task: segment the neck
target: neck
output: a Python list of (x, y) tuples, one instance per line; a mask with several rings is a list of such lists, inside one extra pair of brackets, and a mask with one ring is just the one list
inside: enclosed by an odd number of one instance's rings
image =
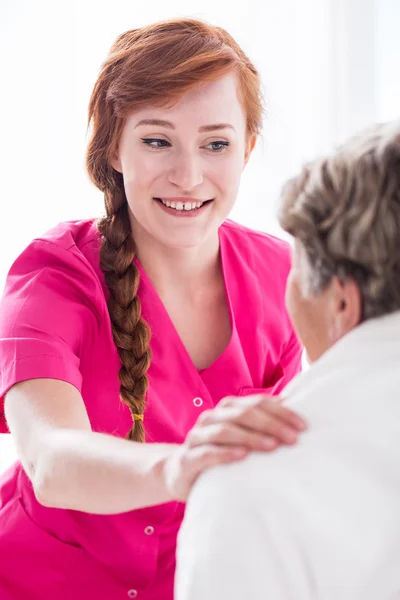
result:
[(153, 238), (147, 232), (133, 224), (132, 228), (135, 241), (137, 257), (155, 287), (160, 290), (167, 290), (173, 287), (177, 291), (195, 292), (204, 287), (208, 287), (212, 281), (220, 276), (221, 270), (219, 251), (219, 240), (217, 232), (212, 236), (206, 239), (200, 246), (185, 248), (176, 248), (164, 245)]

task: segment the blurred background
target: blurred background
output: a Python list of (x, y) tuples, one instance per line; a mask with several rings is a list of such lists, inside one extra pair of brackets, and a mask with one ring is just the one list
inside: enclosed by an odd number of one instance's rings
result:
[[(170, 17), (187, 16), (203, 19), (227, 29), (238, 41), (260, 71), (264, 85), (266, 112), (263, 135), (244, 173), (239, 197), (232, 218), (251, 227), (283, 236), (275, 217), (281, 186), (305, 161), (331, 149), (350, 135), (371, 123), (400, 118), (400, 0), (250, 0), (237, 4), (229, 0), (152, 0), (146, 3), (135, 0), (73, 0), (56, 2), (48, 0), (0, 0), (0, 64), (1, 70), (0, 115), (1, 134), (0, 155), (1, 182), (0, 257), (0, 292), (11, 263), (32, 238), (63, 220), (95, 217), (103, 213), (102, 195), (90, 183), (84, 171), (88, 101), (101, 64), (115, 38), (124, 31)], [(0, 436), (0, 472), (14, 457), (15, 451), (8, 436)]]

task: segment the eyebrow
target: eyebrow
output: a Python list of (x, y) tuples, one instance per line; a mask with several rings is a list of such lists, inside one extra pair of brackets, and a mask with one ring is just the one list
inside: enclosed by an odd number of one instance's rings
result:
[[(176, 129), (175, 125), (169, 121), (157, 119), (143, 119), (136, 124), (135, 129), (140, 126), (147, 125), (158, 126), (165, 127), (171, 129)], [(229, 128), (236, 131), (233, 125), (226, 123), (219, 123), (217, 124), (205, 125), (200, 127), (198, 131), (201, 132), (207, 132), (225, 129)]]

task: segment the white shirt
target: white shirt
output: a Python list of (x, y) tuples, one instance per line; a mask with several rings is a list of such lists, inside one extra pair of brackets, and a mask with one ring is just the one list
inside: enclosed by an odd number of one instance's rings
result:
[(176, 584), (176, 600), (394, 600), (400, 597), (400, 312), (362, 324), (344, 337), (305, 372), (297, 377), (285, 390), (286, 404), (306, 418), (309, 428), (294, 447), (281, 447), (272, 454), (254, 453), (243, 461), (210, 469), (199, 478), (188, 501), (185, 518), (178, 540)]

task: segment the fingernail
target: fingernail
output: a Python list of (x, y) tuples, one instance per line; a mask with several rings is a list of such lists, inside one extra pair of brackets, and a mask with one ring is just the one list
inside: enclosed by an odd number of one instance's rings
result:
[(284, 428), (280, 431), (282, 431), (282, 435), (287, 442), (294, 442), (297, 440), (297, 436), (295, 432), (292, 430), (288, 428)]
[(277, 441), (274, 439), (268, 438), (264, 438), (266, 439), (261, 439), (260, 442), (261, 447), (267, 450), (269, 450), (273, 448), (277, 445)]
[(304, 431), (307, 427), (307, 425), (305, 421), (299, 420), (297, 422), (297, 426), (300, 430)]

